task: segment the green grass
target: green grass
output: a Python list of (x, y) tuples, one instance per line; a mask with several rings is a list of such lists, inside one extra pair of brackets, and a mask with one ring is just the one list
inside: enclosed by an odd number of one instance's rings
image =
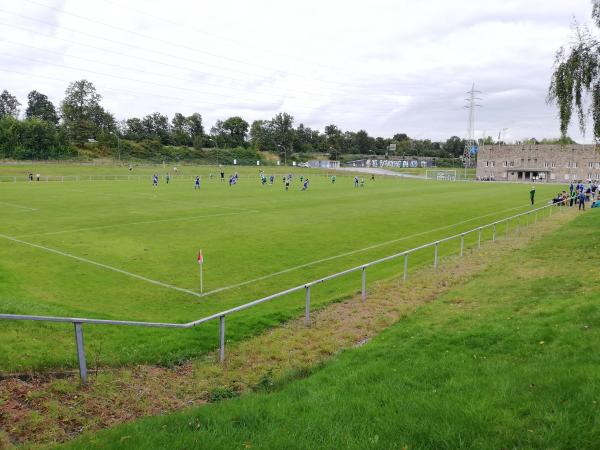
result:
[(269, 388), (274, 392), (256, 393), (176, 414), (150, 418), (82, 438), (68, 444), (65, 448), (251, 448), (296, 449), (315, 448), (500, 449), (504, 448), (583, 449), (599, 448), (600, 428), (597, 417), (600, 411), (600, 353), (600, 291), (598, 277), (600, 215), (591, 211), (560, 229), (557, 233), (500, 260), (496, 266), (409, 315), (365, 345), (345, 352), (308, 378)]
[[(116, 272), (0, 237), (0, 311), (4, 313), (71, 316), (144, 321), (190, 321), (364, 262), (425, 243), (527, 209), (528, 187), (521, 185), (449, 183), (379, 178), (362, 189), (353, 189), (350, 177), (339, 177), (335, 186), (324, 176), (311, 175), (311, 188), (301, 193), (297, 170), (291, 192), (285, 192), (279, 177), (274, 186), (260, 186), (256, 168), (239, 168), (243, 180), (235, 187), (205, 177), (201, 192), (195, 192), (190, 181), (176, 181), (154, 190), (146, 181), (0, 183), (2, 215), (0, 233), (187, 289), (199, 290), (196, 252), (202, 247), (205, 256), (204, 287), (208, 291), (254, 280), (258, 281), (200, 298), (145, 282)], [(190, 330), (147, 329), (128, 327), (84, 326), (88, 359), (99, 366), (143, 362), (172, 364), (209, 351), (217, 346), (217, 323), (209, 323)], [(0, 328), (0, 372), (50, 368), (76, 367), (71, 324), (3, 322)], [(304, 294), (300, 292), (240, 313), (227, 318), (227, 340), (238, 341), (301, 314)], [(312, 306), (319, 307), (352, 294), (360, 287), (359, 274), (353, 274), (313, 288)], [(368, 270), (369, 281), (392, 276), (402, 269), (397, 261)], [(431, 262), (431, 251), (411, 255), (410, 268)], [(538, 198), (549, 198), (558, 187), (539, 185)], [(52, 166), (56, 173), (79, 173), (80, 166)], [(215, 172), (215, 168), (184, 168), (186, 174)], [(457, 243), (442, 245), (441, 255), (457, 250)], [(126, 168), (109, 167), (101, 170), (127, 172)], [(0, 176), (6, 170), (16, 170), (14, 166), (0, 167)]]

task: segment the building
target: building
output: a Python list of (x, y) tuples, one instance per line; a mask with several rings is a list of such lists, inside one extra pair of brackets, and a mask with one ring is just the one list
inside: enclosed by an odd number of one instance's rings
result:
[(600, 151), (593, 145), (494, 145), (480, 149), (477, 158), (476, 176), (479, 180), (555, 182), (557, 183), (575, 180), (589, 181), (588, 180), (599, 182), (600, 178)]

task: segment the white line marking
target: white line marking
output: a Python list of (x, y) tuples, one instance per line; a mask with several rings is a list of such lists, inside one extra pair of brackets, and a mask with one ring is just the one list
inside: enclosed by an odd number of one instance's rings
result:
[(153, 284), (198, 297), (201, 297), (202, 295), (190, 290), (155, 280), (114, 267), (88, 259), (37, 244), (29, 242), (16, 238), (2, 234), (0, 234), (1, 237), (10, 241), (26, 245), (49, 252), (70, 258), (93, 265), (119, 273), (134, 278)]
[(254, 279), (223, 287), (201, 294), (201, 296), (205, 296), (242, 286), (300, 269), (321, 263), (347, 256), (381, 247), (431, 233), (440, 231), (480, 219), (505, 212), (507, 212), (526, 207), (527, 205), (510, 208), (475, 217), (459, 222), (453, 224), (395, 239), (371, 245), (367, 247), (328, 257), (303, 264), (259, 277)]
[(38, 209), (37, 208), (33, 208), (20, 205), (6, 202), (0, 201), (0, 204), (2, 204), (10, 206), (27, 210), (32, 211), (38, 211)]
[(142, 221), (131, 222), (91, 227), (56, 231), (51, 232), (37, 233), (19, 236), (19, 238), (39, 236), (43, 236), (63, 234), (69, 233), (103, 229), (114, 228), (133, 225), (137, 225), (181, 221), (190, 221), (198, 219), (213, 217), (228, 216), (253, 213), (257, 213), (260, 211), (254, 210), (246, 210), (246, 211), (226, 213), (212, 214), (187, 217), (181, 217), (166, 219), (161, 219)]

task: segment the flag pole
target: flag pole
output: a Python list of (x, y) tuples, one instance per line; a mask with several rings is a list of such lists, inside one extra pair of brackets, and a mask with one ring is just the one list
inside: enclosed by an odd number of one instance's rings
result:
[(203, 263), (204, 262), (200, 263), (200, 293), (203, 293)]

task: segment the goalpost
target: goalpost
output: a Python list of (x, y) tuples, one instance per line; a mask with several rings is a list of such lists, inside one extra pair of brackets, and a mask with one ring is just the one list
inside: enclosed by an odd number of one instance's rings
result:
[(456, 181), (457, 177), (457, 170), (448, 169), (446, 170), (427, 170), (426, 175), (427, 179), (441, 180), (446, 181)]

